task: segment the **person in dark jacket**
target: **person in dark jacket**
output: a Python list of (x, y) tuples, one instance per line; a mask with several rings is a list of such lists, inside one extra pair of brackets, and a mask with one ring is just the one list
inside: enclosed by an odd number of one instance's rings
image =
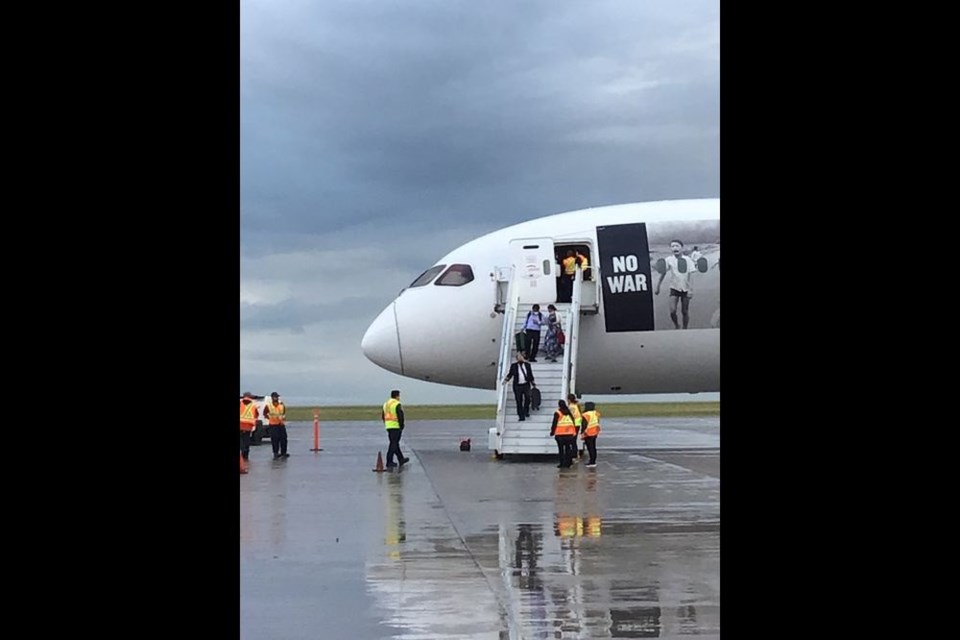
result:
[(517, 352), (517, 362), (511, 364), (507, 375), (503, 382), (505, 384), (512, 379), (514, 381), (513, 388), (516, 401), (519, 420), (523, 422), (530, 412), (531, 392), (531, 387), (535, 386), (534, 377), (531, 365), (526, 361), (522, 352)]

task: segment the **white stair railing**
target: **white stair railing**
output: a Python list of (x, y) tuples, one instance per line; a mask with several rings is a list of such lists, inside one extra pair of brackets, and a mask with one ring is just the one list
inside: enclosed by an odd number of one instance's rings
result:
[(507, 296), (505, 304), (498, 361), (496, 386), (498, 399), (497, 404), (496, 427), (501, 439), (504, 431), (507, 388), (503, 381), (507, 374), (511, 361), (510, 357), (519, 301), (519, 288), (516, 283), (515, 269), (511, 267)]
[(568, 347), (565, 353), (570, 355), (569, 372), (569, 388), (564, 391), (565, 395), (571, 393), (576, 393), (576, 380), (578, 357), (579, 335), (583, 279), (583, 271), (577, 267), (575, 274), (570, 311), (568, 322), (570, 328), (567, 341)]

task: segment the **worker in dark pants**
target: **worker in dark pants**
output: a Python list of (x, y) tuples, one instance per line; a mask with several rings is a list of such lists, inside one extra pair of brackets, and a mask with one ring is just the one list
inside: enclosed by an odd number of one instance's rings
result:
[(595, 407), (594, 402), (585, 402), (585, 410), (582, 415), (582, 423), (581, 436), (589, 453), (589, 461), (585, 467), (592, 468), (596, 467), (596, 456), (597, 458), (596, 443), (597, 437), (601, 431), (600, 426), (600, 413)]
[(259, 412), (253, 399), (252, 395), (249, 391), (244, 393), (240, 401), (240, 451), (243, 461), (249, 461), (249, 451), (251, 439), (251, 435), (255, 427), (256, 420), (259, 416)]
[(271, 393), (271, 402), (266, 404), (264, 408), (264, 413), (269, 422), (268, 431), (270, 436), (273, 453), (273, 459), (288, 458), (287, 448), (288, 444), (287, 432), (285, 424), (285, 404), (280, 401), (278, 392)]
[[(576, 440), (577, 428), (574, 423), (572, 415), (568, 406), (563, 400), (559, 400), (557, 409), (554, 414), (550, 432), (551, 436), (555, 437), (558, 446), (559, 456), (559, 461), (558, 468), (568, 468), (572, 466), (572, 456), (571, 452), (576, 450)], [(573, 444), (571, 447), (571, 440)]]
[(399, 444), (404, 426), (404, 415), (400, 400), (400, 390), (391, 390), (391, 397), (383, 404), (381, 415), (388, 435), (389, 443), (386, 459), (386, 468), (396, 468), (398, 463), (393, 461), (395, 455), (401, 466), (409, 461), (401, 452)]

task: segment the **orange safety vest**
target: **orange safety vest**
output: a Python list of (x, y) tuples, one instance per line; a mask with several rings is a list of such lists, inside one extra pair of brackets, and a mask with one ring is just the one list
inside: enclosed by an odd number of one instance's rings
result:
[(255, 422), (258, 415), (256, 404), (252, 401), (245, 403), (242, 399), (240, 402), (240, 430), (245, 431), (252, 431), (255, 427)]
[(285, 406), (282, 402), (277, 404), (272, 403), (268, 405), (269, 413), (269, 425), (274, 426), (284, 424), (285, 420)]
[(385, 402), (382, 408), (384, 419), (385, 428), (389, 430), (392, 429), (399, 429), (400, 425), (396, 411), (396, 406), (400, 404), (400, 401), (394, 398), (391, 398)]
[(587, 425), (583, 433), (585, 437), (591, 437), (596, 436), (601, 432), (599, 421), (599, 411), (595, 410), (593, 411), (588, 411), (583, 413), (583, 418), (587, 420)]
[(554, 413), (559, 416), (555, 432), (556, 436), (576, 435), (576, 428), (574, 424), (573, 419), (569, 414), (563, 414), (559, 409)]

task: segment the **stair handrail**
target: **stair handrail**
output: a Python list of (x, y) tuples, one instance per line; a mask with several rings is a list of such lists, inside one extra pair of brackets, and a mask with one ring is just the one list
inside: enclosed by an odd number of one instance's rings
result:
[(576, 393), (576, 381), (578, 358), (578, 350), (581, 309), (583, 274), (583, 270), (578, 267), (575, 272), (571, 302), (569, 323), (570, 329), (568, 334), (566, 356), (569, 352), (569, 389), (565, 393)]
[(506, 386), (503, 382), (510, 364), (510, 356), (512, 348), (513, 331), (517, 316), (519, 297), (519, 288), (516, 282), (516, 267), (510, 266), (510, 279), (504, 311), (498, 360), (496, 388), (497, 392), (497, 410), (496, 421), (497, 433), (502, 436), (504, 432), (506, 400)]

